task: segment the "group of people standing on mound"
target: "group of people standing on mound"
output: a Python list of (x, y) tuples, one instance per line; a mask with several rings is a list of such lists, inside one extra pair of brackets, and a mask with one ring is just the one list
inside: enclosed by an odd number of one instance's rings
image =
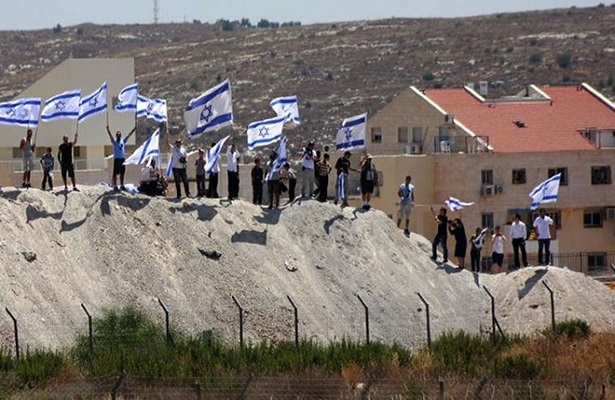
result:
[[(61, 174), (64, 185), (64, 189), (68, 191), (67, 182), (67, 176), (70, 177), (74, 192), (78, 191), (75, 181), (73, 158), (74, 147), (77, 143), (78, 135), (79, 134), (75, 133), (73, 142), (69, 142), (68, 136), (64, 134), (62, 143), (59, 145), (58, 150), (57, 158), (61, 168)], [(34, 158), (36, 147), (32, 129), (28, 129), (25, 138), (21, 139), (19, 148), (22, 152), (23, 176), (22, 187), (27, 188), (31, 187), (31, 172), (34, 168)], [(41, 157), (39, 161), (42, 171), (42, 176), (41, 188), (44, 192), (49, 186), (49, 190), (53, 190), (53, 172), (55, 165), (55, 159), (52, 153), (52, 147), (46, 147), (45, 152)]]
[[(448, 234), (454, 235), (455, 243), (454, 256), (457, 260), (458, 267), (464, 269), (468, 243), (470, 247), (470, 271), (475, 272), (481, 272), (481, 256), (488, 230), (478, 227), (468, 241), (463, 223), (459, 218), (451, 219), (447, 218), (447, 208), (441, 208), (438, 214), (431, 208), (432, 213), (437, 225), (437, 232), (432, 243), (432, 260), (437, 261), (437, 247), (442, 246), (443, 263), (448, 262), (448, 251), (447, 240)], [(545, 209), (540, 209), (539, 214), (533, 222), (534, 233), (538, 241), (538, 265), (547, 266), (551, 264), (550, 251), (550, 242), (551, 238), (549, 226), (553, 225), (554, 221), (547, 215)], [(527, 225), (521, 220), (521, 215), (516, 213), (512, 222), (510, 232), (514, 258), (514, 269), (529, 266), (525, 244), (528, 237)], [(500, 226), (495, 226), (490, 236), (492, 251), (491, 257), (492, 261), (491, 272), (496, 273), (502, 272), (506, 243), (510, 240), (503, 234)]]
[(299, 174), (291, 168), (289, 163), (285, 162), (281, 169), (277, 168), (279, 156), (275, 150), (271, 152), (267, 164), (263, 170), (259, 157), (255, 159), (251, 174), (253, 194), (253, 203), (259, 205), (263, 204), (263, 185), (266, 184), (269, 203), (269, 209), (279, 207), (281, 194), (288, 192), (289, 203), (295, 200), (298, 176), (301, 180), (301, 198), (313, 198), (325, 203), (329, 198), (328, 191), (330, 175), (335, 168), (336, 174), (336, 191), (334, 204), (340, 204), (342, 208), (348, 206), (349, 174), (355, 172), (360, 174), (360, 188), (362, 196), (362, 207), (365, 211), (370, 209), (371, 196), (377, 184), (377, 172), (371, 156), (367, 154), (362, 159), (358, 169), (352, 168), (350, 159), (352, 155), (348, 150), (332, 166), (329, 153), (314, 149), (314, 142), (310, 141), (301, 153), (301, 170)]

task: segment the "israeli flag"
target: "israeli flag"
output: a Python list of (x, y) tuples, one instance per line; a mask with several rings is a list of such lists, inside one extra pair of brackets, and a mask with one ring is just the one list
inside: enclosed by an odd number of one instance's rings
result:
[(137, 118), (141, 117), (145, 117), (148, 119), (152, 119), (158, 122), (164, 122), (168, 120), (168, 116), (167, 105), (166, 100), (162, 99), (150, 99), (142, 95), (138, 95), (136, 108), (137, 112)]
[(487, 232), (488, 232), (489, 228), (484, 228), (480, 233), (473, 241), (474, 246), (478, 249), (481, 249), (484, 243), (484, 237)]
[(367, 118), (367, 113), (345, 119), (337, 133), (336, 150), (339, 151), (346, 151), (352, 149), (365, 147), (366, 128)]
[(229, 80), (225, 80), (224, 82), (210, 89), (197, 98), (191, 100), (188, 105), (185, 111), (184, 116), (186, 127), (189, 137), (195, 138), (207, 132), (213, 131), (232, 124), (233, 120), (232, 105), (231, 88)]
[(275, 99), (270, 102), (270, 105), (276, 113), (278, 117), (285, 117), (285, 122), (292, 122), (298, 125), (300, 124), (300, 120), (298, 106), (298, 100), (296, 95), (294, 96), (280, 97)]
[(97, 115), (106, 111), (107, 109), (107, 84), (108, 83), (104, 82), (101, 87), (92, 93), (85, 97), (81, 99), (80, 103), (78, 121), (81, 122), (93, 116)]
[(286, 151), (287, 143), (287, 138), (283, 137), (278, 146), (277, 153), (277, 157), (273, 164), (272, 168), (267, 172), (266, 180), (271, 180), (273, 174), (282, 169), (283, 165), (287, 162), (287, 149)]
[(458, 211), (470, 206), (471, 206), (475, 203), (473, 202), (463, 202), (458, 199), (453, 197), (449, 197), (444, 203), (451, 211)]
[(138, 148), (125, 160), (124, 165), (134, 164), (137, 165), (141, 164), (149, 159), (154, 156), (158, 156), (160, 152), (159, 149), (159, 144), (160, 130), (158, 129)]
[(77, 119), (79, 115), (79, 108), (81, 96), (81, 90), (72, 90), (57, 95), (46, 100), (41, 115), (41, 120), (46, 122), (49, 121), (63, 119)]
[(276, 142), (281, 139), (284, 123), (286, 119), (283, 115), (278, 117), (250, 123), (247, 128), (248, 148), (250, 150), (260, 146), (265, 146)]
[(41, 98), (23, 98), (10, 102), (0, 103), (0, 124), (15, 126), (30, 127), (37, 127), (38, 123), (41, 104)]
[(136, 112), (137, 108), (138, 88), (138, 83), (128, 86), (121, 90), (118, 96), (118, 101), (115, 107), (115, 111), (122, 113), (123, 112)]
[(556, 202), (557, 200), (561, 177), (561, 173), (559, 173), (544, 181), (537, 186), (529, 193), (529, 197), (531, 197), (532, 201), (530, 209), (535, 210), (543, 203), (549, 203)]
[(217, 144), (208, 150), (206, 155), (207, 161), (205, 166), (205, 170), (207, 174), (213, 173), (214, 168), (218, 161), (223, 148), (224, 144), (228, 139), (231, 135), (228, 135), (216, 143)]
[(172, 172), (173, 166), (173, 159), (172, 154), (169, 154), (168, 162), (167, 167), (165, 171), (165, 175), (166, 177), (170, 177), (173, 176), (173, 170)]

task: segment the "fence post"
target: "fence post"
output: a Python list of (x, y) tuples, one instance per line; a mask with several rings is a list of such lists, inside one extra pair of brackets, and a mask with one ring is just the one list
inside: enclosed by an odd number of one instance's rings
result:
[(85, 313), (86, 313), (88, 320), (89, 343), (89, 349), (90, 353), (93, 353), (93, 335), (92, 318), (84, 303), (81, 303), (81, 306)]
[(543, 284), (549, 292), (550, 294), (550, 298), (551, 316), (551, 320), (552, 330), (555, 331), (556, 327), (555, 317), (554, 298), (554, 293), (552, 289), (549, 286), (546, 281), (542, 281)]
[(194, 383), (197, 399), (198, 400), (202, 400), (202, 391), (200, 382), (198, 380)]
[(491, 300), (491, 304), (492, 322), (492, 340), (494, 344), (496, 341), (496, 326), (495, 305), (495, 299), (486, 286), (483, 285), (483, 287), (486, 292), (489, 296)]
[(114, 385), (112, 392), (111, 399), (113, 400), (117, 400), (120, 387), (124, 380), (126, 376), (125, 370), (124, 372), (123, 369), (118, 378), (118, 379)]
[(244, 345), (244, 311), (242, 307), (234, 295), (231, 295), (232, 299), (239, 310), (239, 317), (240, 337), (240, 348), (243, 349)]
[(173, 344), (173, 342), (170, 330), (170, 320), (169, 311), (166, 306), (159, 297), (158, 301), (163, 310), (165, 314), (166, 339), (168, 345), (169, 344)]
[(442, 377), (439, 377), (438, 386), (439, 384), (439, 391), (438, 398), (439, 400), (443, 400), (445, 399), (444, 386), (444, 381)]
[(4, 308), (10, 317), (13, 321), (14, 327), (14, 335), (15, 343), (16, 359), (19, 360), (20, 358), (19, 340), (18, 331), (18, 327), (17, 320), (13, 315), (8, 308)]
[(426, 320), (427, 338), (428, 348), (431, 348), (431, 339), (430, 318), (430, 307), (429, 305), (424, 298), (419, 292), (415, 292), (419, 297), (425, 306), (426, 310)]
[(365, 320), (366, 338), (366, 342), (369, 346), (370, 342), (369, 321), (369, 309), (367, 305), (360, 296), (359, 294), (356, 294), (357, 297), (362, 304), (365, 310)]
[(294, 317), (295, 337), (295, 346), (298, 350), (299, 344), (299, 330), (298, 313), (298, 309), (296, 305), (290, 296), (291, 295), (287, 295), (287, 298), (291, 304), (294, 310)]

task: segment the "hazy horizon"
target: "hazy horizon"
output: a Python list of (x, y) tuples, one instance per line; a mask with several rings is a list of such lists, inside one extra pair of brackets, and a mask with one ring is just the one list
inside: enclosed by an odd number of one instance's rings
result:
[[(297, 0), (291, 3), (281, 0), (254, 0), (248, 3), (237, 0), (229, 0), (223, 4), (207, 1), (197, 4), (189, 0), (174, 0), (171, 7), (169, 0), (159, 0), (159, 23), (202, 21), (212, 23), (219, 19), (239, 20), (247, 17), (254, 25), (261, 19), (278, 22), (298, 21), (307, 24), (379, 19), (395, 17), (400, 18), (450, 18), (560, 8), (597, 6), (600, 2), (584, 0), (569, 1), (563, 0), (542, 0), (539, 5), (534, 1), (524, 0), (513, 2), (503, 0), (458, 2), (451, 0), (438, 0), (425, 4), (415, 4), (407, 0), (383, 0), (376, 2), (365, 0), (339, 0), (335, 2), (324, 0)], [(115, 0), (108, 0), (104, 2), (86, 2), (82, 0), (58, 0), (54, 2), (39, 0), (31, 0), (26, 2), (14, 2), (0, 14), (0, 30), (26, 30), (51, 29), (54, 25), (71, 26), (85, 23), (106, 24), (144, 24), (153, 22), (153, 0), (134, 0), (130, 2)]]

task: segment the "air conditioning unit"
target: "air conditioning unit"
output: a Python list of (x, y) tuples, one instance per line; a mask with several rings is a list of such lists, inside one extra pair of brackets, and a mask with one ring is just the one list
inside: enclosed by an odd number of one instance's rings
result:
[(446, 114), (444, 117), (444, 120), (445, 124), (454, 124), (454, 116), (450, 114)]
[(502, 194), (504, 190), (504, 189), (503, 185), (495, 185), (494, 187), (495, 193), (500, 194)]
[(606, 220), (611, 221), (615, 221), (615, 208), (606, 208)]
[(416, 144), (416, 143), (409, 146), (410, 148), (410, 154), (422, 154), (422, 145), (420, 144)]
[(495, 186), (493, 185), (482, 185), (481, 190), (481, 195), (484, 196), (490, 196), (494, 195), (495, 191)]

